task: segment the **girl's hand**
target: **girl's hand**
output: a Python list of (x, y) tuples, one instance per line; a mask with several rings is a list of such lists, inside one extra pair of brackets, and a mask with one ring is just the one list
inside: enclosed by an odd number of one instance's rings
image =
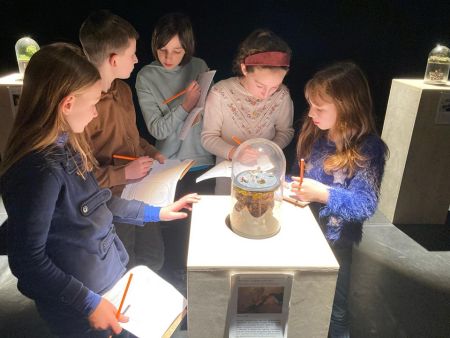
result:
[(146, 175), (149, 171), (152, 166), (153, 162), (153, 159), (148, 156), (142, 156), (135, 160), (128, 163), (125, 168), (125, 176), (126, 180), (137, 179), (138, 179)]
[[(259, 153), (258, 151), (251, 147), (247, 147), (242, 150), (242, 152), (241, 159), (244, 164), (252, 165), (252, 164), (256, 163)], [(230, 151), (228, 155), (228, 159), (231, 160), (233, 156), (237, 149), (237, 147), (233, 147)]]
[(96, 308), (91, 314), (88, 318), (90, 326), (96, 330), (106, 330), (111, 329), (114, 334), (118, 334), (122, 331), (122, 327), (120, 326), (119, 322), (128, 322), (129, 318), (121, 314), (120, 315), (117, 321), (116, 316), (117, 310), (114, 305), (104, 298), (102, 298), (99, 304)]
[(299, 183), (300, 178), (298, 177), (292, 176), (291, 191), (296, 193), (296, 194), (302, 201), (309, 202), (318, 202), (326, 204), (328, 201), (329, 195), (328, 186), (321, 183), (315, 180), (307, 178), (304, 178), (301, 187)]
[(182, 104), (183, 109), (187, 112), (189, 112), (194, 108), (198, 101), (200, 97), (201, 91), (201, 89), (198, 83), (194, 80), (188, 87), (185, 96), (184, 100)]
[(154, 155), (154, 159), (158, 161), (160, 164), (164, 164), (166, 159), (166, 158), (162, 153), (158, 152)]
[(192, 210), (192, 203), (196, 203), (200, 200), (200, 196), (196, 193), (192, 193), (194, 194), (189, 194), (181, 198), (177, 201), (165, 207), (161, 208), (160, 213), (160, 221), (168, 221), (172, 220), (185, 218), (188, 216), (186, 212), (179, 212), (179, 210), (185, 209)]

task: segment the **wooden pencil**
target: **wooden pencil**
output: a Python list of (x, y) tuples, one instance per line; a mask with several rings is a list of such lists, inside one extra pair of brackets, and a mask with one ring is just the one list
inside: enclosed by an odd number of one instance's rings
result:
[(163, 100), (163, 104), (165, 104), (169, 103), (180, 96), (185, 94), (186, 93), (188, 89), (187, 88), (183, 90), (169, 98), (164, 101)]
[(303, 158), (299, 161), (300, 173), (299, 182), (299, 186), (301, 186), (303, 181), (304, 171), (304, 160)]
[[(133, 276), (133, 273), (130, 273), (127, 283), (126, 287), (123, 294), (119, 307), (116, 313), (116, 319), (119, 319), (121, 312), (121, 310), (123, 306), (128, 290)], [(112, 338), (112, 335), (110, 335), (109, 338)]]
[(124, 155), (113, 154), (112, 158), (127, 160), (132, 161), (138, 159), (137, 157), (126, 156)]
[(234, 136), (232, 136), (232, 140), (237, 144), (240, 145), (242, 142), (238, 137)]

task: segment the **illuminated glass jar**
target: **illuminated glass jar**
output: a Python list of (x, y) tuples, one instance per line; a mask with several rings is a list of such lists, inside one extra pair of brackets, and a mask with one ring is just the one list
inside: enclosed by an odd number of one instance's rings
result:
[(450, 66), (450, 49), (445, 46), (438, 44), (430, 53), (428, 58), (426, 70), (424, 78), (424, 83), (435, 84), (446, 84), (448, 79)]
[(244, 141), (237, 149), (232, 158), (232, 177), (230, 224), (232, 231), (244, 237), (258, 239), (272, 237), (280, 231), (280, 206), (282, 202), (282, 192), (286, 166), (286, 161), (282, 150), (274, 142), (261, 138)]
[(29, 37), (23, 37), (17, 41), (15, 45), (15, 49), (19, 70), (20, 74), (23, 75), (30, 59), (33, 54), (39, 50), (39, 45), (34, 40)]

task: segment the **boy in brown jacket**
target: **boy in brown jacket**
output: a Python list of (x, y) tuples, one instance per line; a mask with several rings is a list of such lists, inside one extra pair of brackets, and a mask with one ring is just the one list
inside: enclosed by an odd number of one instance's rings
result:
[[(90, 61), (96, 66), (100, 73), (102, 84), (102, 96), (97, 106), (98, 116), (85, 129), (86, 136), (90, 143), (93, 153), (99, 164), (94, 173), (101, 187), (111, 188), (113, 194), (120, 196), (125, 185), (129, 180), (138, 179), (144, 177), (150, 169), (154, 160), (164, 164), (165, 156), (140, 136), (136, 124), (136, 116), (130, 87), (122, 79), (128, 79), (138, 60), (135, 54), (136, 50), (136, 41), (139, 36), (137, 32), (129, 22), (105, 10), (101, 10), (90, 14), (80, 27), (79, 38), (85, 53)], [(116, 224), (118, 235), (124, 243), (130, 256), (129, 268), (135, 265), (144, 264), (154, 270), (158, 270), (162, 267), (164, 260), (164, 246), (159, 223), (147, 223), (143, 228), (122, 224)], [(114, 154), (137, 158), (130, 161), (112, 158)]]

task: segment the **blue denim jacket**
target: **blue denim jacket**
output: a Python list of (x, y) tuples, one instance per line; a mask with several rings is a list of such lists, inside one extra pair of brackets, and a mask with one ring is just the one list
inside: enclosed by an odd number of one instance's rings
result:
[(100, 189), (92, 173), (86, 173), (84, 178), (77, 173), (77, 168), (81, 165), (79, 155), (73, 154), (66, 145), (57, 145), (44, 151), (30, 153), (13, 165), (1, 178), (1, 191), (8, 217), (8, 238), (9, 262), (11, 270), (18, 279), (18, 288), (25, 295), (33, 299), (38, 303), (57, 308), (66, 307), (85, 317), (90, 313), (88, 293), (103, 294), (123, 275), (128, 259), (128, 255), (122, 243), (116, 234), (113, 221), (138, 225), (143, 225), (145, 203), (135, 201), (128, 201), (112, 196), (109, 189)]

